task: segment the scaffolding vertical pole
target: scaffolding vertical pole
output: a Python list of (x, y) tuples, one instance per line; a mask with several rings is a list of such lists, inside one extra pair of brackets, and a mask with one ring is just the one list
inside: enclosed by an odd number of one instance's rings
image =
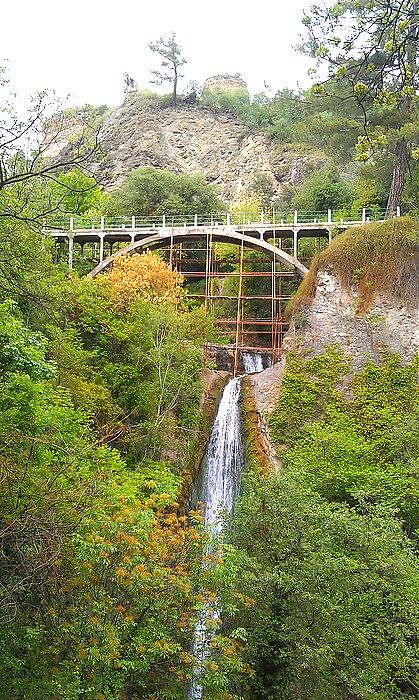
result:
[(282, 274), (278, 274), (278, 303), (277, 307), (278, 309), (276, 322), (277, 326), (277, 342), (275, 362), (277, 360), (281, 352), (282, 348), (283, 326), (282, 319), (282, 305), (283, 301), (282, 292)]
[(209, 294), (209, 307), (211, 314), (213, 311), (213, 281), (214, 283), (213, 267), (214, 263), (213, 258), (213, 230), (211, 227), (210, 231), (209, 248), (209, 282), (208, 286)]
[(210, 258), (209, 260), (210, 253), (209, 238), (208, 229), (207, 227), (206, 236), (206, 253), (205, 276), (205, 287), (204, 308), (207, 313), (208, 307), (209, 283), (209, 272)]
[(240, 329), (242, 318), (242, 304), (241, 306), (242, 297), (243, 266), (244, 244), (244, 232), (243, 230), (240, 252), (239, 281), (238, 295), (237, 300), (236, 328), (235, 346), (234, 357), (234, 376), (238, 375), (237, 374), (238, 368), (238, 352)]
[[(272, 262), (272, 365), (275, 361), (276, 346), (277, 340), (277, 332), (278, 330), (276, 320), (277, 315), (276, 302), (276, 260), (274, 255)], [(275, 225), (274, 223), (273, 234), (273, 244), (276, 249), (276, 236)], [(273, 213), (273, 218), (275, 223), (275, 213)]]
[(171, 269), (173, 269), (173, 227), (171, 230), (170, 246), (169, 263)]
[(274, 364), (274, 359), (276, 340), (276, 313), (275, 290), (276, 285), (275, 282), (275, 257), (273, 257), (271, 267), (271, 346), (272, 364)]

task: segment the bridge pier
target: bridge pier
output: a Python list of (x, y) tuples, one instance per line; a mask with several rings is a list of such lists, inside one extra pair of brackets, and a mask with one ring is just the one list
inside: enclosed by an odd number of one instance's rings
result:
[(74, 243), (74, 232), (70, 230), (68, 237), (68, 265), (70, 270), (72, 270), (73, 266)]
[(102, 263), (104, 259), (104, 243), (105, 233), (103, 232), (102, 231), (99, 235), (99, 259), (100, 263)]

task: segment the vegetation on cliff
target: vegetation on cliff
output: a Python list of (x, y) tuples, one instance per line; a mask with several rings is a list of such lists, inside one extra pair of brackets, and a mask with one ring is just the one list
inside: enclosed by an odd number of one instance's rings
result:
[(151, 167), (143, 167), (131, 172), (122, 186), (111, 195), (106, 205), (106, 211), (111, 214), (130, 214), (152, 216), (165, 214), (170, 215), (189, 214), (193, 213), (202, 214), (224, 211), (225, 206), (219, 197), (214, 187), (205, 183), (202, 176), (172, 173), (167, 170)]
[(335, 237), (331, 244), (323, 251), (314, 257), (309, 271), (297, 291), (287, 310), (289, 315), (308, 304), (314, 296), (318, 271), (331, 267), (346, 289), (356, 288), (359, 300), (359, 311), (365, 311), (371, 303), (376, 295), (382, 292), (414, 309), (419, 300), (417, 280), (419, 272), (419, 222), (409, 217), (403, 217), (380, 223), (372, 223), (349, 229)]

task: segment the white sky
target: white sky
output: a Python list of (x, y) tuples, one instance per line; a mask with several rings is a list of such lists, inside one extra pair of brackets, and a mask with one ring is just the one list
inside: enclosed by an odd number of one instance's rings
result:
[(252, 93), (264, 91), (264, 80), (274, 93), (278, 88), (308, 85), (307, 70), (310, 61), (293, 50), (302, 29), (301, 20), (303, 9), (310, 6), (314, 0), (249, 0), (248, 6), (244, 0), (133, 0), (69, 0), (62, 2), (55, 0), (8, 0), (1, 6), (2, 32), (0, 51), (0, 65), (7, 59), (8, 74), (14, 90), (20, 97), (44, 88), (54, 89), (63, 98), (70, 94), (69, 104), (105, 104), (112, 106), (121, 103), (123, 95), (123, 74), (126, 70), (141, 87), (162, 90), (150, 84), (150, 69), (158, 67), (158, 57), (148, 49), (149, 42), (169, 35), (173, 30), (188, 62), (184, 67), (185, 78), (180, 85), (180, 91), (193, 78), (202, 84), (207, 77), (220, 73), (241, 73)]

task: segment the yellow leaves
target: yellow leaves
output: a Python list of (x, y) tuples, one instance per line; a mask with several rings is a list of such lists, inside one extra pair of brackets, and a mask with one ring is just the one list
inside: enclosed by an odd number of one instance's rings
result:
[(118, 566), (115, 571), (115, 575), (119, 578), (124, 578), (130, 576), (130, 572), (124, 567), (120, 566)]
[(364, 83), (360, 81), (354, 85), (354, 93), (359, 96), (363, 96), (367, 94), (369, 89), (367, 84)]
[(169, 642), (165, 639), (159, 639), (161, 640), (156, 640), (153, 644), (153, 649), (158, 652), (164, 656), (173, 653), (173, 651), (172, 647)]
[(375, 97), (374, 102), (374, 106), (389, 107), (394, 107), (397, 103), (397, 95), (387, 90), (381, 90), (383, 91), (378, 91)]
[(373, 137), (359, 136), (358, 141), (356, 145), (356, 160), (360, 162), (367, 162), (372, 155), (380, 148), (387, 144), (387, 137), (384, 135), (378, 135)]
[(190, 529), (189, 534), (189, 538), (192, 542), (194, 541), (198, 541), (201, 539), (200, 534), (196, 531), (192, 529)]
[(320, 84), (321, 83), (317, 83), (313, 85), (310, 90), (313, 95), (317, 96), (322, 95), (325, 93), (325, 89), (324, 85)]
[(125, 532), (121, 531), (116, 534), (115, 538), (117, 542), (123, 542), (129, 545), (135, 546), (138, 545), (138, 539), (135, 537)]
[(135, 566), (134, 565), (133, 572), (136, 574), (143, 577), (147, 577), (151, 574), (143, 563), (142, 563)]
[(315, 56), (318, 58), (324, 58), (328, 56), (329, 52), (327, 48), (327, 47), (322, 45), (317, 48), (315, 52)]
[(101, 288), (114, 306), (121, 310), (128, 310), (137, 299), (143, 299), (157, 303), (166, 302), (178, 304), (182, 297), (182, 289), (183, 277), (175, 270), (173, 270), (158, 256), (147, 250), (147, 253), (117, 257), (110, 272), (97, 278), (96, 282)]

